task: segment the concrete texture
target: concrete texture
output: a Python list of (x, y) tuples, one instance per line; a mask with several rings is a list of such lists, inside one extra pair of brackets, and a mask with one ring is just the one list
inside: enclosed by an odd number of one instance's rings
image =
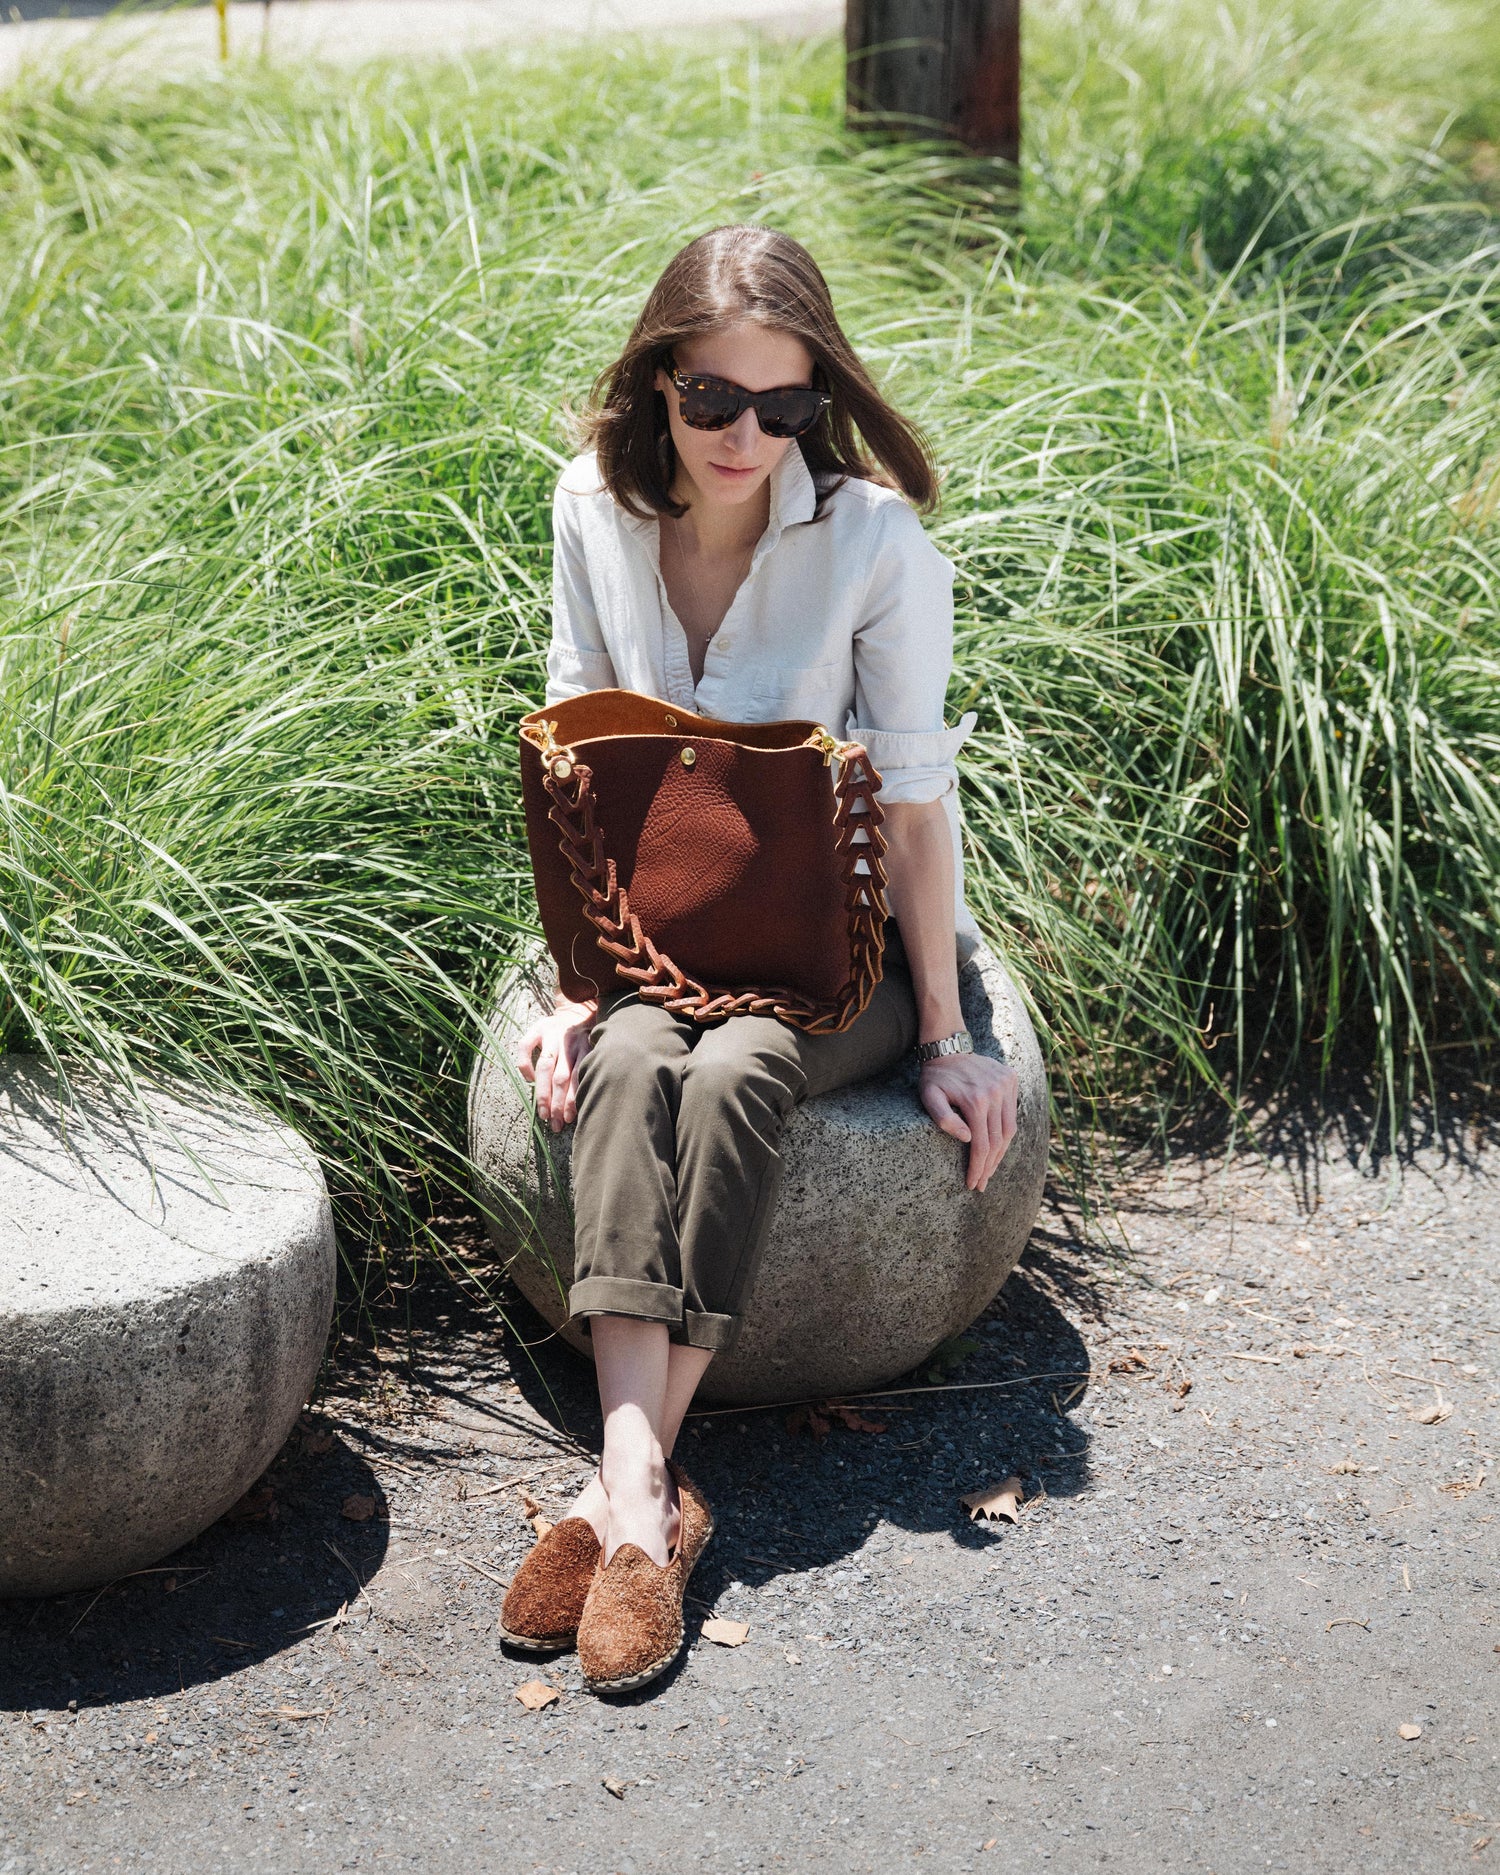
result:
[[(1049, 1134), (1046, 1080), (1036, 1038), (1017, 991), (992, 954), (981, 950), (960, 975), (964, 1014), (979, 1052), (1011, 1061), (1020, 1075), (1019, 1132), (985, 1194), (968, 1192), (961, 1181), (967, 1149), (936, 1130), (919, 1104), (910, 1069), (808, 1101), (795, 1115), (784, 1138), (784, 1189), (735, 1350), (714, 1360), (702, 1390), (704, 1400), (743, 1404), (839, 1394), (878, 1385), (912, 1368), (983, 1312), (1019, 1258), (1041, 1204)], [(485, 1178), (496, 1249), (512, 1259), (511, 1279), (552, 1327), (562, 1326), (573, 1255), (569, 1181), (571, 1133), (541, 1135), (534, 1124), (530, 1095), (508, 1064), (513, 1039), (533, 1021), (551, 990), (535, 976), (520, 978), (493, 1018), (493, 1044), (476, 1067), (470, 1102), (471, 1151)], [(584, 1352), (588, 1340), (569, 1328), (564, 1337)]]
[[(350, 65), (377, 58), (420, 59), (462, 57), (496, 47), (531, 43), (546, 36), (583, 38), (607, 34), (722, 33), (739, 28), (786, 37), (841, 32), (843, 6), (816, 0), (278, 0), (268, 9), (256, 0), (238, 0), (228, 8), (231, 54), (235, 57), (269, 56), (273, 61)], [(27, 68), (54, 69), (59, 61), (84, 52), (92, 65), (114, 63), (164, 76), (200, 75), (218, 65), (217, 19), (211, 6), (162, 13), (132, 13), (105, 19), (23, 19), (0, 25), (0, 85), (12, 81)]]
[(148, 1566), (204, 1530), (246, 1491), (281, 1447), (307, 1398), (322, 1356), (332, 1313), (337, 1258), (329, 1204), (319, 1166), (297, 1136), (247, 1108), (207, 1102), (183, 1090), (151, 1093), (149, 1118), (99, 1092), (75, 1090), (75, 1103), (60, 1109), (55, 1079), (42, 1063), (0, 1056), (0, 1595), (46, 1595), (107, 1581)]

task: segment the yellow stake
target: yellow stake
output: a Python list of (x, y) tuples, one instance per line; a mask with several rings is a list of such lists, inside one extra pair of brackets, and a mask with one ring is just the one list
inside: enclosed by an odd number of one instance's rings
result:
[(228, 0), (214, 0), (218, 23), (219, 54), (221, 62), (227, 62), (229, 55)]

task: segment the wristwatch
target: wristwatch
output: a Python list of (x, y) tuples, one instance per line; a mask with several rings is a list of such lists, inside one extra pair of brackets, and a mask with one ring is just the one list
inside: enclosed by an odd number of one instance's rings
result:
[(923, 1064), (942, 1057), (973, 1053), (973, 1040), (968, 1030), (964, 1028), (952, 1034), (940, 1039), (918, 1044), (915, 1051), (918, 1063)]

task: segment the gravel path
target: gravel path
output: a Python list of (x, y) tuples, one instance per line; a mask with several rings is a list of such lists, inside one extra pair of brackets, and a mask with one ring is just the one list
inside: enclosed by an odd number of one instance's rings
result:
[[(577, 1482), (596, 1428), (586, 1373), (556, 1345), (501, 1341), (450, 1289), (403, 1296), (412, 1319), (379, 1360), (341, 1343), (325, 1396), (253, 1500), (156, 1574), (45, 1604), (0, 1604), (0, 1875), (95, 1869), (323, 1871), (383, 1867), (574, 1872), (1068, 1869), (1445, 1871), (1500, 1860), (1496, 1719), (1500, 1634), (1495, 1608), (1500, 1220), (1494, 1148), (1418, 1158), (1399, 1193), (1326, 1154), (1314, 1166), (1190, 1163), (1136, 1181), (1118, 1200), (1128, 1259), (1081, 1249), (1067, 1213), (1054, 1207), (946, 1392), (899, 1396), (864, 1408), (886, 1431), (790, 1432), (783, 1412), (691, 1420), (681, 1455), (714, 1501), (721, 1529), (694, 1581), (690, 1652), (655, 1688), (607, 1704), (581, 1692), (575, 1665), (508, 1658), (494, 1631), (502, 1585), (529, 1542), (517, 1479), (554, 1515)], [(972, 1525), (956, 1500), (1015, 1471), (1027, 1486), (1020, 1524)], [(749, 1624), (742, 1647), (712, 1646), (697, 1631), (710, 1612)], [(538, 1677), (561, 1697), (533, 1713), (512, 1695)], [(377, 1500), (368, 1522), (340, 1514), (359, 1497)]]

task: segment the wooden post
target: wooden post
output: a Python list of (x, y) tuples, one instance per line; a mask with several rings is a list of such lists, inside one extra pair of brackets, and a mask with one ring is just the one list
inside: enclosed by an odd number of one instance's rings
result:
[(847, 114), (851, 126), (957, 139), (971, 149), (1016, 164), (1020, 151), (1020, 0), (846, 0)]

